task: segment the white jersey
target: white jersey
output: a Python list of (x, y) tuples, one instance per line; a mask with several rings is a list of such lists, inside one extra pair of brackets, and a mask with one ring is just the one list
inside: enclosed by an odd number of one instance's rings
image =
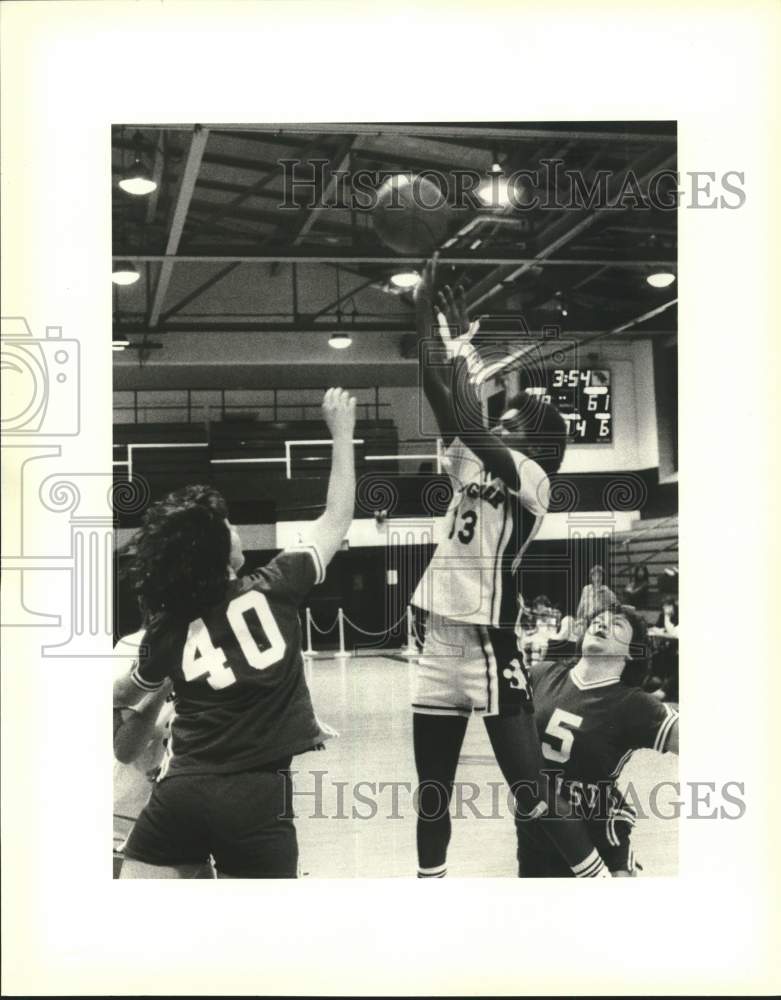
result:
[(517, 614), (517, 595), (516, 574), (520, 557), (536, 534), (547, 510), (549, 487), (547, 477), (536, 461), (512, 450), (521, 487), (513, 492), (499, 478), (490, 478), (481, 460), (456, 437), (444, 453), (444, 465), (453, 483), (453, 497), (445, 521), (445, 527), (434, 554), (411, 599), (411, 603), (422, 609), (460, 622), (513, 628)]
[[(161, 763), (174, 712), (172, 701), (166, 701), (161, 705), (152, 736), (134, 760), (126, 765), (114, 759), (113, 782), (115, 826), (115, 841), (123, 840), (129, 829), (128, 824), (135, 820), (145, 805), (153, 788), (154, 778)], [(127, 647), (138, 647), (144, 635), (144, 629), (118, 640), (125, 652)], [(122, 676), (127, 673), (127, 659), (123, 656), (116, 659), (115, 676)], [(140, 710), (145, 705), (143, 701), (133, 709), (125, 709), (126, 712)]]

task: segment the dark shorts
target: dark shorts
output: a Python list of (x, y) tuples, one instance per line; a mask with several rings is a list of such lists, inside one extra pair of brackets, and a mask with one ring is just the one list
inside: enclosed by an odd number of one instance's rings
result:
[(156, 784), (149, 801), (138, 818), (122, 850), (125, 857), (153, 865), (170, 866), (204, 864), (213, 858), (218, 873), (235, 877), (258, 878), (293, 878), (297, 877), (298, 849), (292, 814), (292, 786), (288, 759), (275, 770), (255, 770), (225, 774), (174, 775)]

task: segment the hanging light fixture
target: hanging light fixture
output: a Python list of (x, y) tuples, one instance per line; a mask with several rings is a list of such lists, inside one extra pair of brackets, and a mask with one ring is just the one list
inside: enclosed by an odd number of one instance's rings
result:
[(151, 177), (149, 170), (140, 160), (136, 160), (133, 165), (123, 178), (119, 182), (119, 187), (127, 193), (136, 196), (142, 196), (147, 195), (156, 189), (157, 184)]
[(477, 194), (480, 200), (486, 207), (502, 209), (507, 207), (512, 203), (511, 196), (514, 186), (510, 184), (507, 177), (505, 176), (497, 155), (495, 153), (489, 174), (477, 188)]
[(671, 285), (676, 280), (676, 276), (671, 272), (660, 272), (662, 271), (650, 273), (646, 279), (647, 283), (653, 287), (658, 288), (665, 288)]
[(128, 194), (136, 196), (148, 195), (157, 188), (157, 184), (152, 178), (149, 169), (142, 160), (142, 154), (143, 136), (137, 131), (134, 136), (133, 141), (135, 147), (133, 164), (125, 171), (119, 181), (119, 187)]
[(419, 273), (415, 271), (402, 271), (391, 276), (390, 280), (391, 284), (400, 289), (409, 289), (417, 286), (421, 279)]
[[(341, 350), (349, 347), (352, 342), (351, 336), (345, 331), (333, 333), (328, 342), (330, 347)], [(336, 290), (337, 294), (336, 311), (336, 317), (337, 323), (341, 324), (342, 320), (342, 312), (340, 305), (343, 299), (341, 294), (340, 275), (340, 269), (337, 263), (335, 270)], [(353, 311), (353, 323), (356, 316)]]
[(135, 284), (139, 280), (140, 275), (136, 267), (131, 261), (125, 260), (114, 261), (112, 273), (112, 282), (117, 285), (124, 286)]

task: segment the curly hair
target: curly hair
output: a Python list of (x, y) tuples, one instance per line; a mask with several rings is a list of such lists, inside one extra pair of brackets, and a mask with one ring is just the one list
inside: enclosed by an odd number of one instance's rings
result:
[(230, 533), (226, 525), (227, 505), (219, 492), (207, 486), (194, 485), (172, 493), (154, 504), (146, 512), (142, 526), (134, 538), (134, 556), (130, 571), (131, 580), (143, 612), (148, 616), (164, 612), (179, 618), (198, 617), (203, 609), (220, 601), (224, 595), (229, 577), (228, 567), (231, 547)]

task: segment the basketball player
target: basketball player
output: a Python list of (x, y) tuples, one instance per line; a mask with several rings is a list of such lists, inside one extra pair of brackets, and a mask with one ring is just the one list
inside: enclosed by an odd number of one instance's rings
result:
[(356, 401), (339, 388), (326, 391), (322, 410), (333, 439), (332, 463), (325, 512), (315, 523), (308, 543), (285, 550), (257, 572), (239, 580), (236, 575), (244, 560), (239, 535), (228, 521), (224, 500), (215, 490), (190, 486), (151, 507), (137, 539), (134, 578), (148, 623), (140, 647), (137, 665), (126, 670), (114, 685), (114, 708), (132, 708), (171, 678), (175, 712), (158, 780), (126, 843), (121, 878), (166, 878), (201, 877), (208, 872), (210, 856), (220, 877), (297, 877), (298, 848), (291, 812), (291, 756), (319, 747), (333, 733), (317, 721), (304, 677), (298, 608), (313, 586), (324, 579), (325, 568), (339, 548), (353, 517), (355, 485), (353, 442)]
[[(498, 764), (515, 797), (517, 824), (539, 818), (577, 876), (610, 878), (581, 821), (540, 819), (554, 813), (540, 774), (543, 763), (534, 721), (531, 691), (515, 634), (517, 595), (516, 573), (523, 553), (538, 531), (549, 502), (548, 474), (557, 471), (563, 457), (566, 439), (566, 423), (552, 407), (526, 394), (510, 403), (516, 412), (511, 422), (488, 433), (470, 374), (479, 360), (469, 342), (475, 331), (468, 321), (462, 292), (445, 289), (437, 299), (444, 321), (438, 327), (450, 362), (435, 365), (421, 355), (423, 385), (446, 446), (445, 461), (454, 489), (446, 532), (413, 596), (412, 603), (427, 613), (425, 643), (417, 669), (413, 724), (414, 749), (419, 782), (417, 836), (419, 877), (444, 877), (451, 829), (449, 807), (456, 770), (469, 716), (482, 715)], [(416, 322), (419, 345), (427, 341), (434, 318), (435, 258), (428, 263), (416, 292)]]
[[(549, 659), (529, 668), (534, 683), (535, 717), (547, 769), (553, 772), (551, 779), (561, 783), (574, 811), (588, 822), (589, 833), (614, 876), (634, 876), (636, 872), (630, 837), (636, 818), (636, 811), (615, 786), (620, 773), (634, 750), (647, 747), (663, 753), (678, 753), (678, 712), (639, 688), (626, 684), (626, 674), (647, 657), (646, 625), (629, 607), (616, 605), (593, 616), (580, 643), (580, 654), (574, 657)], [(521, 877), (568, 877), (572, 873), (552, 845), (532, 823), (519, 826), (519, 866)]]
[[(170, 725), (173, 715), (173, 706), (169, 682), (165, 682), (157, 691), (149, 693), (132, 708), (114, 708), (114, 845), (124, 843), (133, 824), (147, 802), (162, 761), (166, 742), (170, 735)], [(121, 638), (115, 648), (119, 653), (129, 655), (134, 649), (137, 663), (138, 651), (144, 637), (144, 628)], [(127, 672), (126, 659), (117, 659), (116, 678)], [(121, 855), (115, 855), (115, 869), (121, 861)]]

